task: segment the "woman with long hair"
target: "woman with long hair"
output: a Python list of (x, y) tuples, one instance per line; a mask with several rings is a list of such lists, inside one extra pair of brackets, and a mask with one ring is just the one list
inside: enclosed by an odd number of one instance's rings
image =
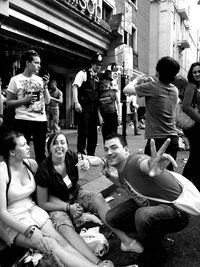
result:
[(188, 72), (188, 84), (185, 91), (184, 95), (183, 104), (183, 109), (195, 122), (194, 126), (184, 131), (185, 136), (188, 138), (190, 145), (190, 152), (188, 160), (185, 166), (183, 171), (183, 175), (193, 182), (200, 191), (200, 184), (199, 161), (198, 156), (200, 149), (200, 144), (199, 140), (200, 132), (200, 113), (196, 109), (200, 104), (200, 62), (194, 62), (191, 66)]
[(2, 150), (4, 159), (0, 164), (0, 186), (1, 190), (0, 199), (0, 238), (9, 245), (14, 244), (21, 247), (37, 249), (43, 252), (47, 252), (51, 251), (55, 257), (60, 262), (66, 266), (75, 267), (92, 267), (99, 266), (98, 261), (95, 263), (89, 260), (69, 244), (54, 228), (49, 216), (46, 211), (37, 206), (32, 197), (36, 187), (34, 175), (37, 169), (37, 165), (36, 161), (30, 158), (30, 149), (24, 136), (25, 135), (15, 132), (11, 132), (6, 135), (3, 140), (3, 146)]

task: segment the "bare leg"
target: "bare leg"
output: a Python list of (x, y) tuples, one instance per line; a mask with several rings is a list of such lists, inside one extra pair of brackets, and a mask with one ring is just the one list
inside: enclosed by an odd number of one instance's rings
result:
[(71, 245), (71, 246), (75, 248), (88, 259), (92, 262), (95, 263), (97, 263), (99, 260), (99, 258), (94, 255), (85, 242), (71, 226), (65, 225), (60, 225), (58, 229), (58, 231)]
[[(59, 243), (50, 237), (43, 237), (47, 240), (49, 248), (52, 250), (53, 254), (61, 260), (61, 262), (67, 266), (74, 267), (93, 267), (98, 266), (85, 259), (80, 256), (80, 257), (74, 253), (71, 253), (66, 247), (62, 247)], [(32, 245), (31, 239), (27, 239), (24, 235), (20, 234), (16, 237), (15, 241), (15, 245), (16, 245), (27, 248), (34, 248), (33, 243)]]

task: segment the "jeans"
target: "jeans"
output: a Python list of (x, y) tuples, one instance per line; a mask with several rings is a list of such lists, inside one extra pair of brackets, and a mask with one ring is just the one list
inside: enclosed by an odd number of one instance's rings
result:
[[(155, 141), (155, 145), (157, 150), (159, 150), (159, 149), (167, 139), (168, 138), (172, 139), (168, 146), (165, 152), (169, 154), (176, 160), (178, 150), (179, 146), (178, 141), (178, 136), (168, 136), (165, 138), (158, 138), (154, 139)], [(150, 139), (148, 139), (145, 148), (144, 153), (150, 156), (151, 156), (150, 143)], [(167, 168), (168, 170), (173, 171), (173, 165), (170, 163)]]
[(189, 216), (185, 213), (178, 210), (170, 205), (162, 204), (156, 206), (140, 207), (131, 199), (122, 203), (108, 211), (106, 217), (106, 221), (109, 226), (119, 229), (126, 232), (135, 232), (139, 241), (144, 244), (158, 239), (158, 240), (165, 236), (167, 233), (171, 233), (180, 231), (188, 225), (189, 221)]
[(47, 128), (47, 122), (45, 121), (39, 122), (41, 121), (35, 121), (21, 120), (15, 119), (14, 124), (14, 130), (19, 132), (23, 133), (26, 139), (28, 144), (29, 144), (32, 138), (33, 142), (35, 155), (36, 160), (38, 164), (44, 159), (46, 158), (45, 151), (46, 140)]
[(60, 128), (58, 124), (59, 124), (59, 107), (55, 107), (51, 108), (52, 107), (47, 107), (47, 116), (48, 126), (50, 133), (55, 133), (60, 131)]
[(94, 111), (89, 111), (83, 108), (83, 109), (82, 113), (79, 113), (78, 116), (78, 131), (77, 148), (78, 152), (80, 152), (83, 154), (85, 154), (85, 147), (88, 155), (94, 155), (97, 143), (97, 132), (98, 116), (97, 109), (92, 110)]
[(102, 126), (102, 130), (103, 140), (105, 140), (105, 137), (113, 132), (116, 133), (117, 133), (118, 125), (118, 118), (117, 113), (105, 113), (102, 115), (103, 117), (104, 122)]

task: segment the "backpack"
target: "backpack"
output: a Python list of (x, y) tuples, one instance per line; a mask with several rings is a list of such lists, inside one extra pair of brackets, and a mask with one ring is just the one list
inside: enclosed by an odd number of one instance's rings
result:
[(150, 200), (167, 204), (171, 204), (175, 206), (178, 209), (188, 214), (197, 216), (200, 215), (200, 193), (193, 183), (183, 176), (181, 174), (170, 171), (174, 178), (179, 184), (182, 188), (182, 193), (178, 196), (176, 200), (172, 201), (167, 200), (163, 199), (146, 196), (139, 193), (133, 187), (126, 179), (125, 181), (131, 190), (137, 194), (145, 198)]

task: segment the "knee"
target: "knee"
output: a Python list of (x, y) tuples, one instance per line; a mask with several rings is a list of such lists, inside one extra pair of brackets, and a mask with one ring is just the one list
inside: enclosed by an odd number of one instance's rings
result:
[(117, 220), (117, 216), (115, 216), (115, 214), (111, 208), (106, 214), (105, 219), (106, 224), (111, 227), (115, 227), (114, 228), (118, 226), (116, 226)]
[(148, 222), (153, 219), (153, 213), (151, 209), (148, 208), (150, 207), (144, 207), (140, 208), (136, 211), (135, 216), (135, 221), (136, 227), (138, 226), (142, 226)]
[(108, 205), (105, 200), (101, 193), (95, 193), (93, 196), (94, 204), (96, 208), (97, 206), (97, 210), (99, 207), (105, 206), (109, 206)]
[(48, 244), (48, 247), (53, 251), (55, 251), (56, 247), (57, 249), (58, 243), (54, 238), (50, 237), (45, 237), (46, 240)]

